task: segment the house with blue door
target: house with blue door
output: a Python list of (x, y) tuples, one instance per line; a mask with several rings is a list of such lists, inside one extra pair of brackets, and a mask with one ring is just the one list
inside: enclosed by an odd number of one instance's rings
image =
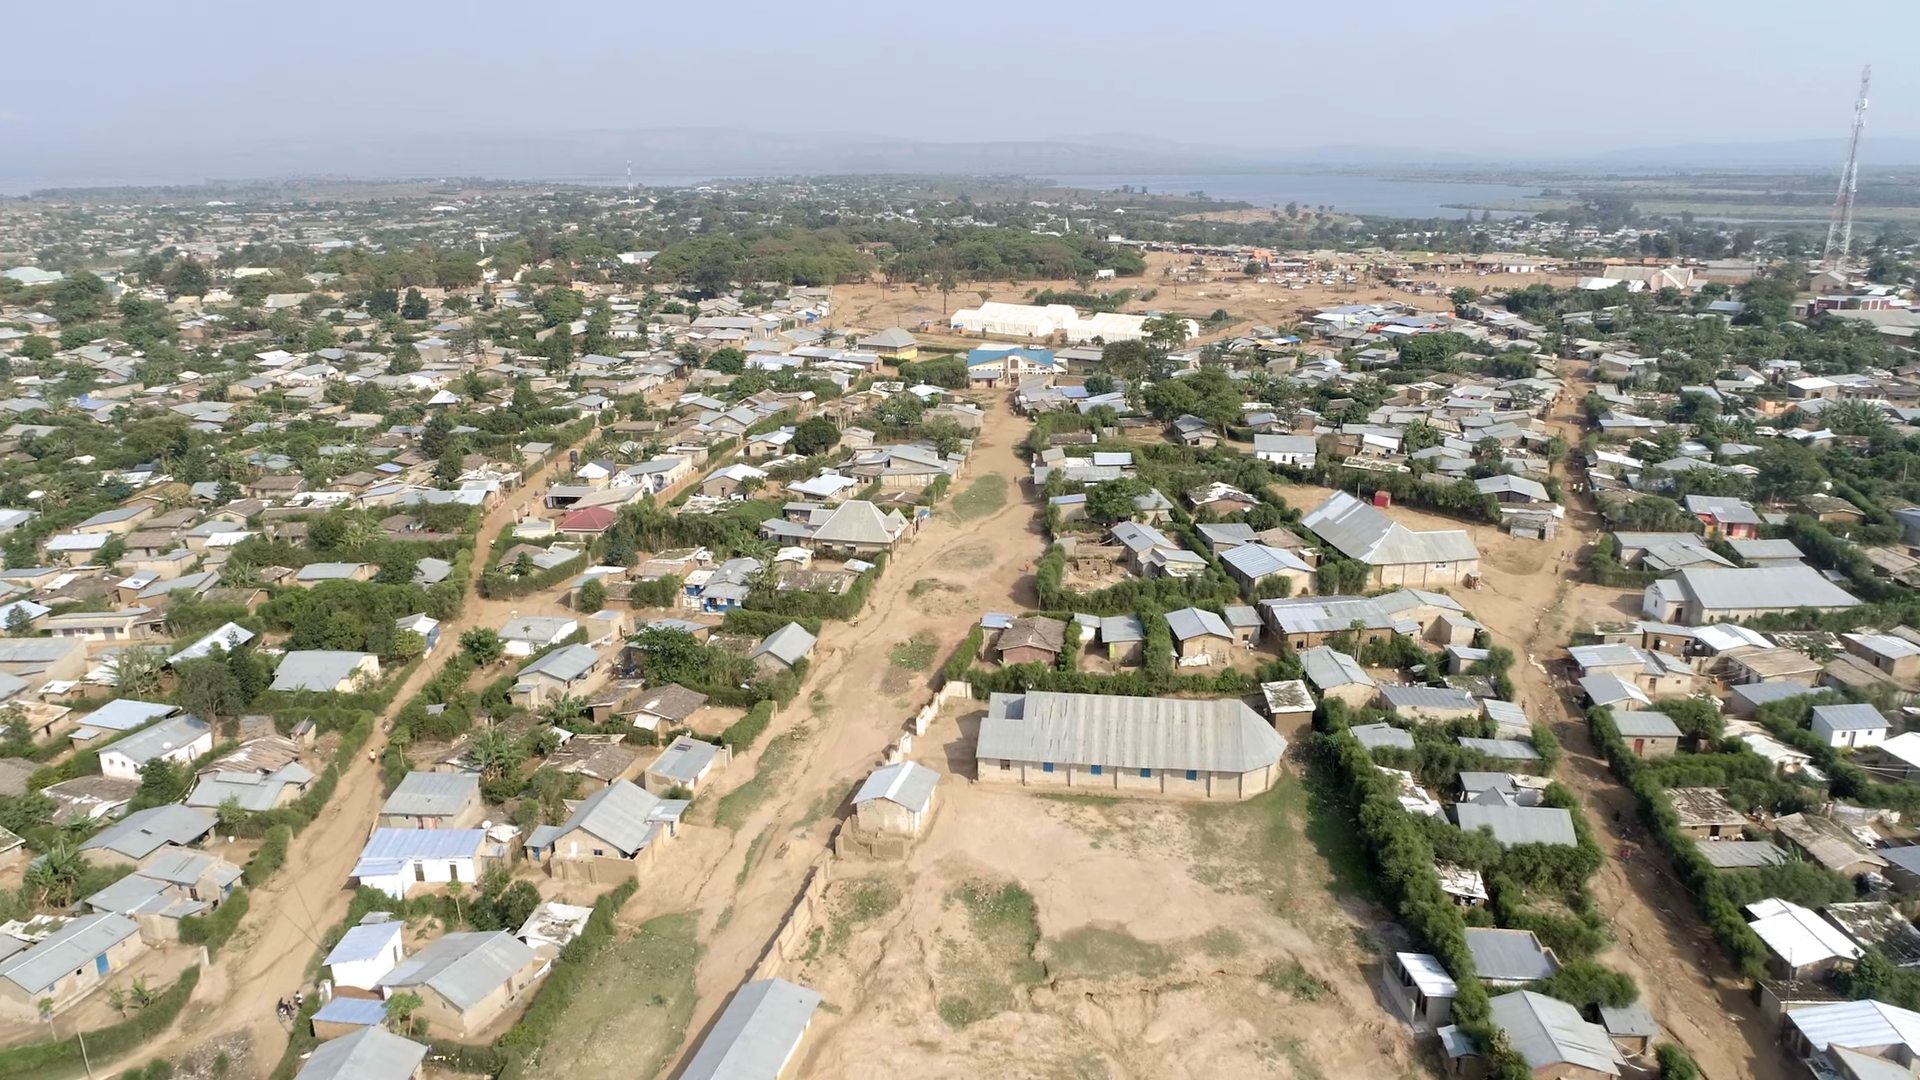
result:
[(40, 941), (6, 955), (4, 950), (21, 943), (19, 938), (1, 938), (0, 957), (0, 1010), (30, 1022), (40, 1018), (40, 1002), (51, 1000), (53, 1016), (82, 1001), (116, 971), (125, 968), (147, 948), (136, 922), (117, 914), (93, 914), (69, 920)]

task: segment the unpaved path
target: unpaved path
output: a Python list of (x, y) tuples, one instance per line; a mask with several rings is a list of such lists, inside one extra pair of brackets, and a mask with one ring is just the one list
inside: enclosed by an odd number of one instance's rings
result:
[[(322, 813), (294, 841), (284, 868), (265, 886), (250, 893), (250, 907), (237, 932), (203, 976), (194, 1003), (165, 1040), (142, 1048), (124, 1062), (93, 1063), (102, 1074), (158, 1057), (173, 1057), (206, 1038), (245, 1028), (259, 1051), (248, 1060), (263, 1075), (272, 1068), (287, 1040), (288, 1028), (276, 1018), (273, 1004), (307, 985), (306, 972), (323, 935), (343, 918), (352, 894), (344, 885), (386, 796), (378, 769), (364, 752), (342, 774), (336, 793)], [(492, 537), (540, 499), (556, 471), (567, 468), (568, 455), (564, 449), (485, 516), (471, 566), (468, 594), (460, 615), (442, 625), (437, 656), (420, 665), (399, 690), (368, 743), (375, 756), (385, 751), (385, 721), (392, 719), (457, 649), (460, 633), (477, 626), (498, 626), (513, 609), (532, 606), (538, 598), (490, 601), (477, 596), (477, 584)]]

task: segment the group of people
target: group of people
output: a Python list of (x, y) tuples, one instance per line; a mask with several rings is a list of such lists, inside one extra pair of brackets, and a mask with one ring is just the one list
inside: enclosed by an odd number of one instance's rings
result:
[(276, 1011), (279, 1018), (285, 1022), (290, 1022), (296, 1018), (304, 1004), (304, 991), (297, 991), (292, 999), (283, 998), (278, 1001)]

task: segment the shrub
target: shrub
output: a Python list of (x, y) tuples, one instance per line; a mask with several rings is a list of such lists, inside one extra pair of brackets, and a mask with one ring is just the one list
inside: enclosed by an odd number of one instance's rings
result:
[(774, 703), (769, 700), (762, 700), (751, 707), (742, 718), (729, 725), (720, 735), (719, 742), (737, 754), (749, 749), (770, 725), (774, 711)]

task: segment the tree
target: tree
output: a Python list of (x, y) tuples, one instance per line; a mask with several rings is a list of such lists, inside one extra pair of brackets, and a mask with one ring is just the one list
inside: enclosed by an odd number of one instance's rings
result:
[(43, 364), (51, 361), (56, 350), (56, 345), (53, 339), (38, 335), (27, 338), (21, 345), (22, 355), (37, 364)]
[(193, 775), (188, 768), (162, 757), (156, 757), (143, 764), (138, 770), (141, 778), (134, 802), (142, 806), (162, 806), (183, 800), (192, 789)]
[(425, 1005), (421, 995), (412, 991), (401, 991), (386, 999), (384, 1006), (384, 1016), (389, 1028), (400, 1034), (405, 1034), (411, 1032), (411, 1021), (414, 1014)]
[(398, 314), (400, 299), (397, 291), (391, 288), (380, 288), (372, 291), (366, 302), (367, 312), (376, 317)]
[(5, 629), (8, 635), (16, 637), (28, 636), (32, 634), (32, 617), (21, 603), (10, 604), (5, 622)]
[(480, 627), (463, 632), (459, 640), (461, 650), (478, 666), (486, 666), (504, 654), (504, 644), (496, 631), (485, 627)]
[(174, 263), (165, 276), (165, 287), (170, 299), (185, 296), (205, 296), (211, 289), (211, 276), (206, 267), (190, 259), (180, 259)]
[(479, 770), (483, 780), (494, 780), (503, 777), (525, 760), (525, 749), (520, 740), (504, 728), (489, 726), (476, 736), (470, 751), (470, 759)]
[(1143, 494), (1142, 485), (1125, 479), (1102, 482), (1094, 485), (1087, 492), (1086, 512), (1089, 518), (1099, 523), (1111, 523), (1130, 519), (1135, 511), (1134, 499), (1136, 495)]
[(1190, 335), (1188, 320), (1172, 314), (1166, 314), (1144, 320), (1142, 330), (1146, 333), (1148, 340), (1167, 349), (1177, 349), (1186, 343)]
[(166, 660), (166, 650), (154, 647), (130, 647), (122, 649), (114, 655), (112, 662), (115, 689), (121, 697), (145, 697), (159, 690), (161, 672)]
[(833, 421), (823, 416), (816, 416), (803, 421), (795, 427), (791, 444), (793, 452), (807, 457), (834, 449), (840, 439), (840, 431)]
[(746, 355), (742, 350), (731, 347), (725, 347), (715, 351), (704, 358), (702, 366), (725, 374), (738, 375), (745, 370)]
[(402, 318), (415, 321), (427, 319), (431, 310), (427, 301), (417, 288), (409, 287), (399, 308), (399, 313)]
[(185, 660), (173, 665), (178, 680), (177, 697), (182, 708), (216, 725), (222, 717), (238, 716), (248, 703), (239, 681), (224, 656)]
[(607, 598), (607, 590), (599, 576), (590, 578), (580, 586), (578, 597), (578, 610), (583, 613), (590, 614), (598, 612), (604, 608)]
[(43, 908), (62, 909), (70, 907), (77, 898), (76, 891), (88, 868), (86, 859), (72, 842), (63, 839), (52, 842), (28, 867), (23, 878), (24, 884), (37, 896), (36, 905)]

